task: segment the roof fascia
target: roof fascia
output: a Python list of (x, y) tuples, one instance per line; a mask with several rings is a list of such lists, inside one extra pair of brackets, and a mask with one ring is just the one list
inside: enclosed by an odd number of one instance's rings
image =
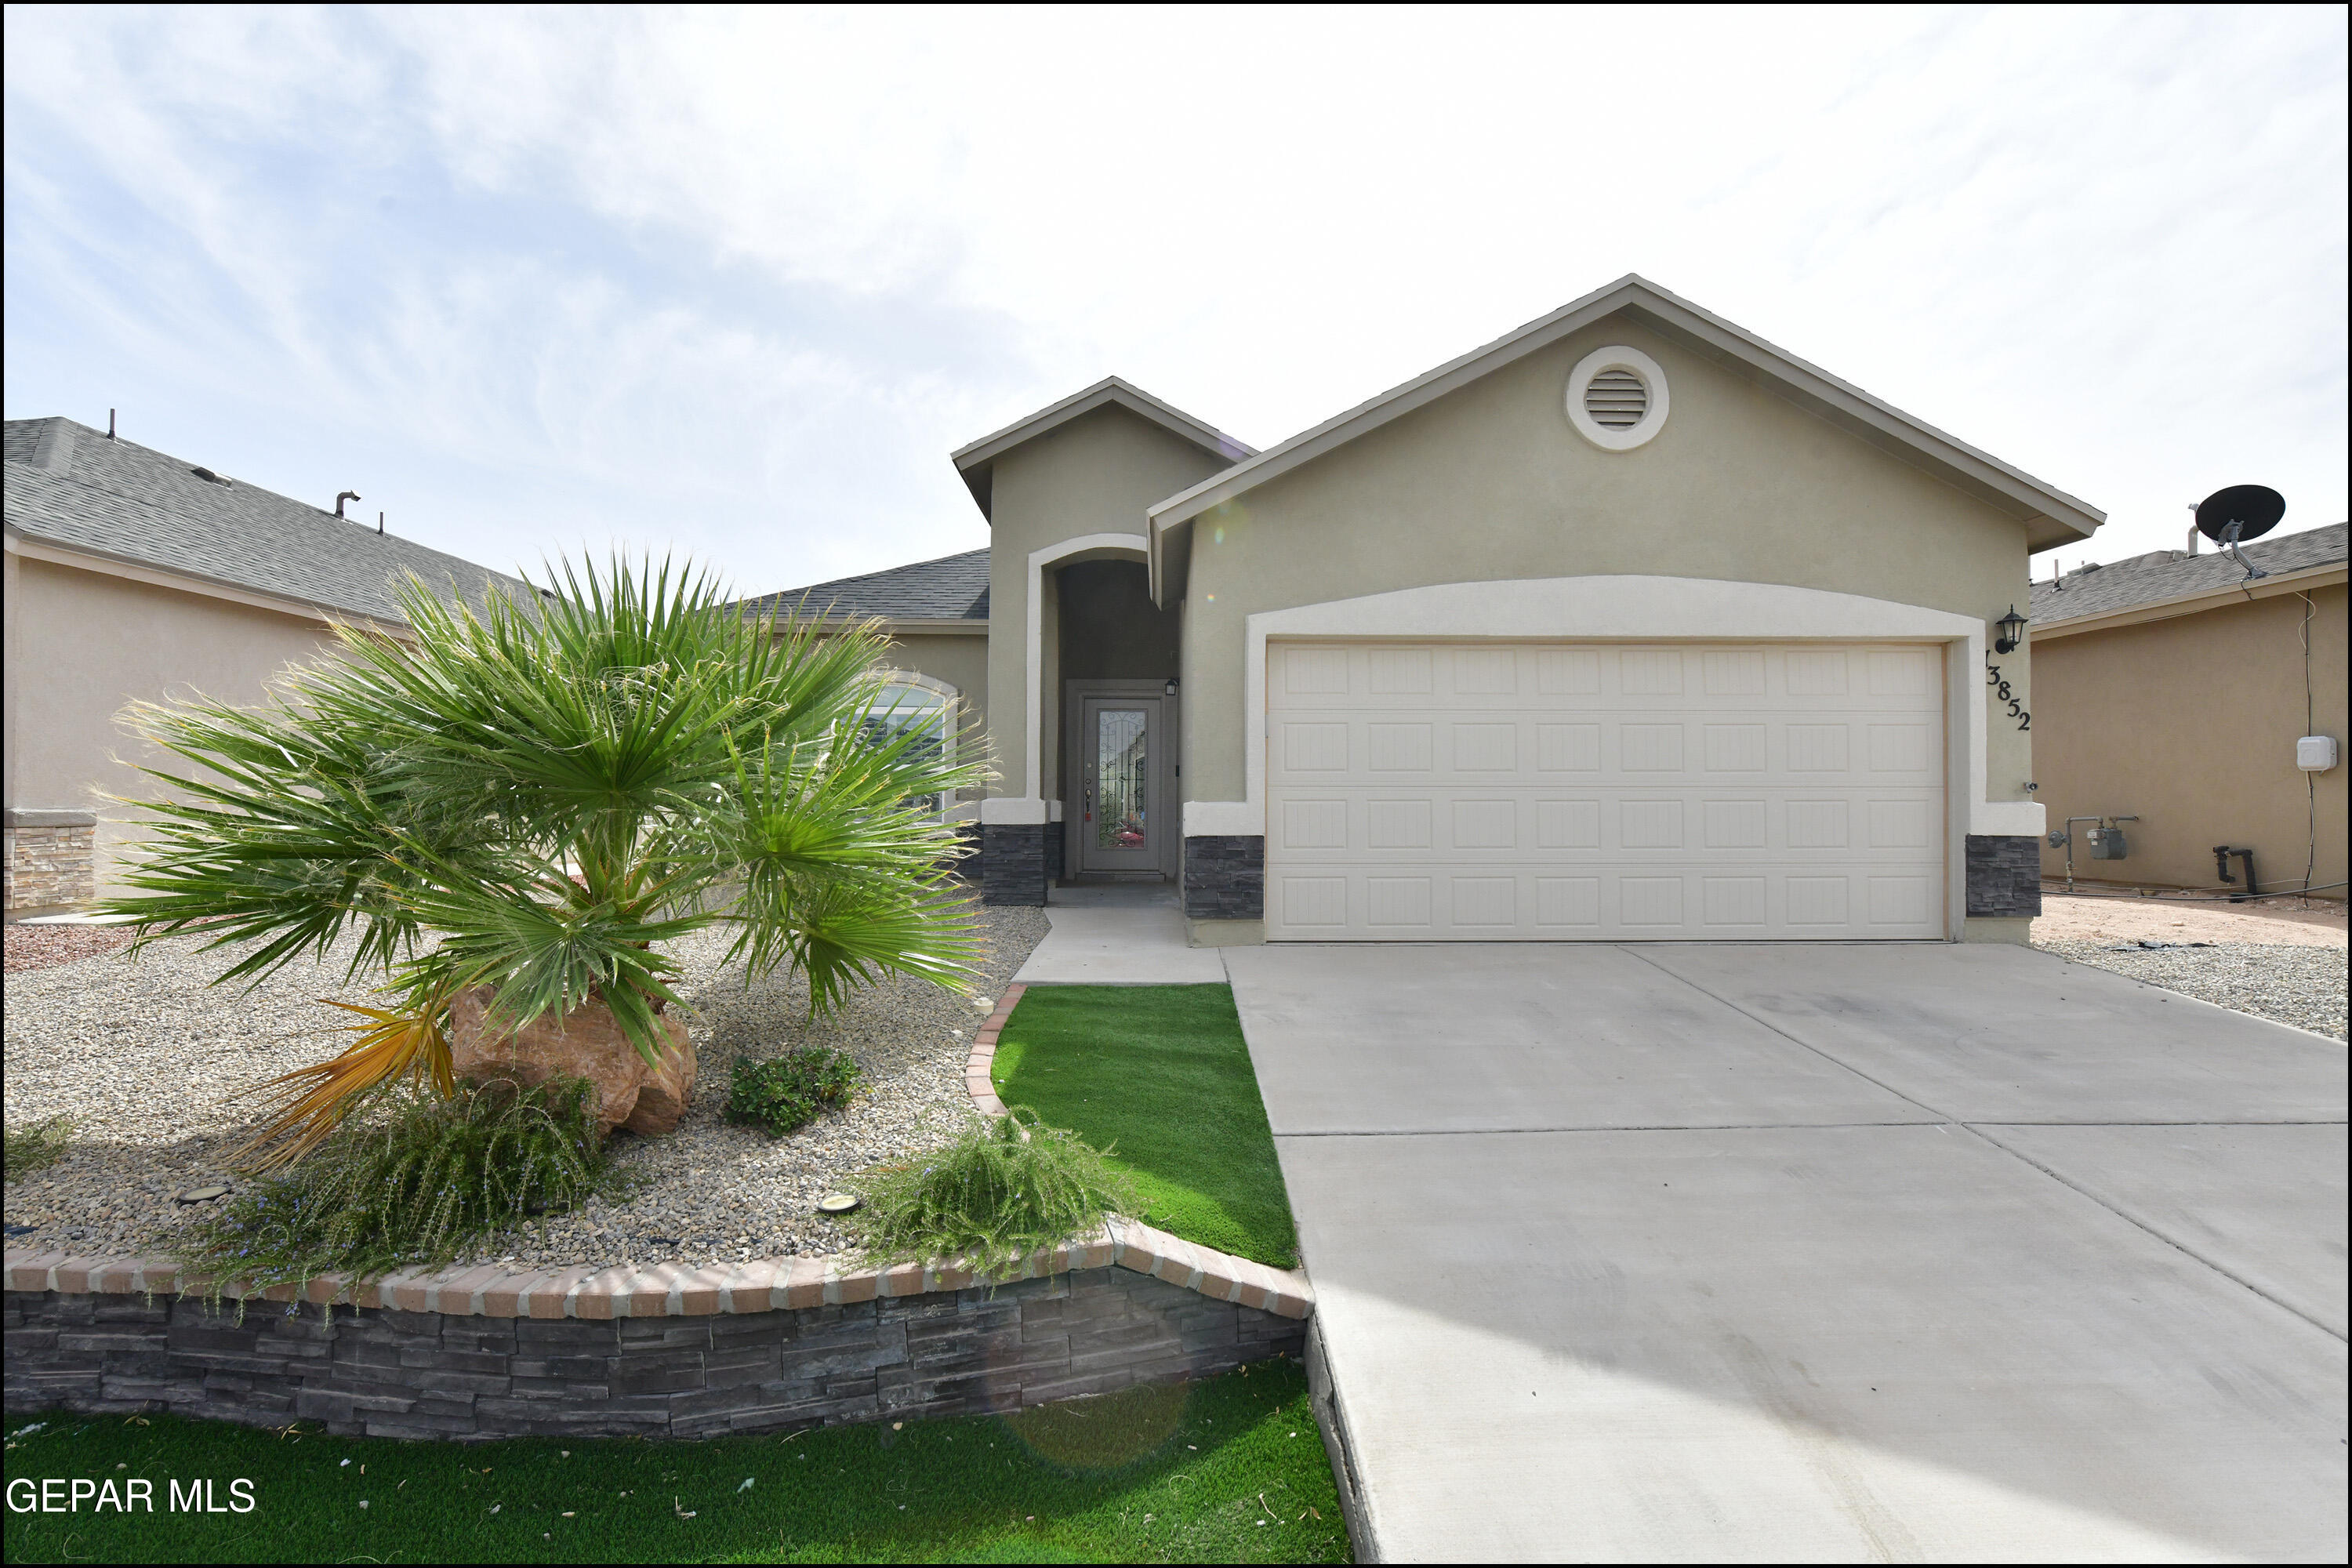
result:
[(2036, 625), (2030, 636), (2036, 642), (2198, 614), (2232, 605), (2344, 584), (2347, 579), (2347, 563), (2336, 562), (2252, 581), (2201, 590), (2096, 614)]
[(1307, 430), (1149, 509), (1155, 532), (1193, 517), (1620, 310), (1629, 310), (1674, 339), (1752, 378), (1764, 378), (1812, 411), (2019, 517), (2027, 526), (2031, 548), (2037, 551), (2085, 540), (2105, 520), (2105, 514), (1899, 410), (1634, 274), (1624, 278)]
[(5, 552), (30, 559), (257, 608), (327, 626), (341, 623), (380, 631), (405, 638), (415, 635), (407, 623), (340, 606), (266, 594), (197, 574), (172, 571), (87, 547), (66, 547), (26, 534), (12, 525), (5, 530)]
[(952, 452), (950, 458), (985, 517), (992, 514), (992, 464), (998, 456), (1104, 406), (1119, 406), (1204, 449), (1233, 460), (1255, 457), (1256, 450), (1116, 376), (1110, 376)]
[(890, 634), (929, 635), (953, 634), (987, 635), (990, 624), (985, 618), (882, 618), (879, 623), (884, 631)]
[[(991, 623), (983, 617), (894, 617), (848, 615), (822, 612), (805, 618), (802, 623), (821, 631), (841, 631), (871, 626), (888, 633), (987, 635)], [(780, 610), (774, 612), (775, 618), (783, 618), (790, 612)], [(765, 611), (749, 611), (749, 615), (756, 616), (770, 615)]]

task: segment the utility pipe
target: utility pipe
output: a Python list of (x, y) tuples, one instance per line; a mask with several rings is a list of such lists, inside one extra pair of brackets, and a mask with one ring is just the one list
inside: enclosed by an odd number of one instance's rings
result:
[(2066, 849), (2066, 884), (2069, 894), (2074, 890), (2072, 826), (2076, 823), (2086, 821), (2102, 825), (2141, 820), (2137, 816), (2120, 816), (2095, 815), (2065, 818), (2063, 831), (2049, 836), (2053, 847), (2062, 844)]

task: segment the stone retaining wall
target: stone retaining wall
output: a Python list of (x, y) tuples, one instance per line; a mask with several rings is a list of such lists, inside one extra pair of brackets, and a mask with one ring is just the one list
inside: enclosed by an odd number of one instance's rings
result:
[(548, 1432), (692, 1436), (919, 1415), (973, 1414), (1220, 1372), (1277, 1353), (1301, 1353), (1314, 1297), (1302, 1273), (1270, 1268), (1121, 1219), (1094, 1237), (1034, 1255), (992, 1292), (969, 1270), (914, 1266), (849, 1271), (829, 1258), (764, 1260), (718, 1269), (623, 1266), (509, 1273), (490, 1266), (387, 1276), (354, 1289), (334, 1276), (315, 1279), (298, 1301), (290, 1285), (215, 1307), (165, 1260), (10, 1251), (5, 1257), (5, 1405), (10, 1411), (168, 1409), (257, 1425), (318, 1418), (338, 1432), (373, 1436), (484, 1437)]
[[(1315, 1296), (1305, 1275), (1235, 1258), (1137, 1223), (1115, 1218), (1100, 1233), (1033, 1256), (992, 1290), (968, 1269), (916, 1266), (846, 1270), (836, 1258), (774, 1258), (709, 1269), (583, 1266), (513, 1273), (493, 1265), (389, 1275), (359, 1286), (323, 1275), (299, 1294), (289, 1285), (216, 1306), (163, 1258), (96, 1258), (10, 1249), (5, 1258), (5, 1407), (122, 1411), (159, 1408), (260, 1426), (312, 1418), (348, 1435), (478, 1438), (544, 1433), (698, 1436), (919, 1415), (977, 1414), (1221, 1372), (1276, 1354), (1303, 1355)], [(1009, 985), (974, 1040), (966, 1083), (979, 1110), (1003, 1115), (988, 1077), (1001, 1030), (1027, 987)]]
[(1302, 1321), (1221, 1300), (1128, 1268), (1097, 1268), (982, 1288), (767, 1311), (605, 1319), (501, 1317), (379, 1307), (333, 1309), (255, 1300), (247, 1305), (89, 1290), (9, 1290), (5, 1309), (5, 1403), (12, 1412), (59, 1406), (87, 1412), (166, 1410), (258, 1426), (316, 1419), (341, 1435), (473, 1439), (521, 1435), (627, 1435), (687, 1438), (905, 1416), (978, 1414), (1212, 1373), (1281, 1353), (1304, 1353)]

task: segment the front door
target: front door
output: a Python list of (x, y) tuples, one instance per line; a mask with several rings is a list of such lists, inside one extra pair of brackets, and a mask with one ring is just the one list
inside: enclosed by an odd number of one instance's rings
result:
[(1161, 836), (1171, 823), (1156, 798), (1160, 700), (1153, 698), (1087, 697), (1083, 700), (1078, 755), (1081, 817), (1077, 836), (1079, 872), (1156, 872), (1161, 868)]

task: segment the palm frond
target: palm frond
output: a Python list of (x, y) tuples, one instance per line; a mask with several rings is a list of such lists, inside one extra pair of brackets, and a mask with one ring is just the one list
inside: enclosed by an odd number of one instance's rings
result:
[(449, 1045), (441, 1022), (446, 1003), (403, 1011), (374, 1008), (322, 998), (326, 1004), (360, 1016), (365, 1021), (346, 1026), (359, 1037), (340, 1057), (274, 1078), (245, 1092), (275, 1101), (268, 1122), (227, 1156), (232, 1166), (264, 1171), (296, 1161), (330, 1137), (351, 1112), (377, 1090), (406, 1079), (446, 1096), (454, 1088)]
[(228, 956), (220, 980), (255, 982), (298, 961), (343, 957), (347, 977), (376, 973), (397, 998), (339, 1061), (272, 1081), (282, 1112), (255, 1148), (270, 1160), (308, 1150), (357, 1099), (403, 1074), (446, 1079), (446, 1043), (432, 1031), (459, 987), (488, 985), (500, 1028), (600, 1000), (648, 1061), (663, 1047), (656, 1015), (678, 1001), (661, 944), (721, 921), (735, 933), (730, 956), (761, 975), (785, 964), (807, 970), (813, 1006), (835, 1008), (853, 988), (895, 973), (962, 985), (976, 950), (972, 917), (945, 869), (961, 847), (927, 804), (981, 782), (984, 768), (950, 763), (938, 740), (875, 712), (889, 680), (880, 628), (740, 612), (713, 576), (687, 565), (615, 559), (602, 566), (565, 560), (521, 595), (492, 590), (478, 608), (411, 578), (397, 588), (406, 633), (339, 625), (335, 647), (252, 709), (206, 701), (132, 705), (124, 722), (166, 759), (146, 768), (145, 840), (108, 912), (132, 921), (139, 944), (192, 932)]

